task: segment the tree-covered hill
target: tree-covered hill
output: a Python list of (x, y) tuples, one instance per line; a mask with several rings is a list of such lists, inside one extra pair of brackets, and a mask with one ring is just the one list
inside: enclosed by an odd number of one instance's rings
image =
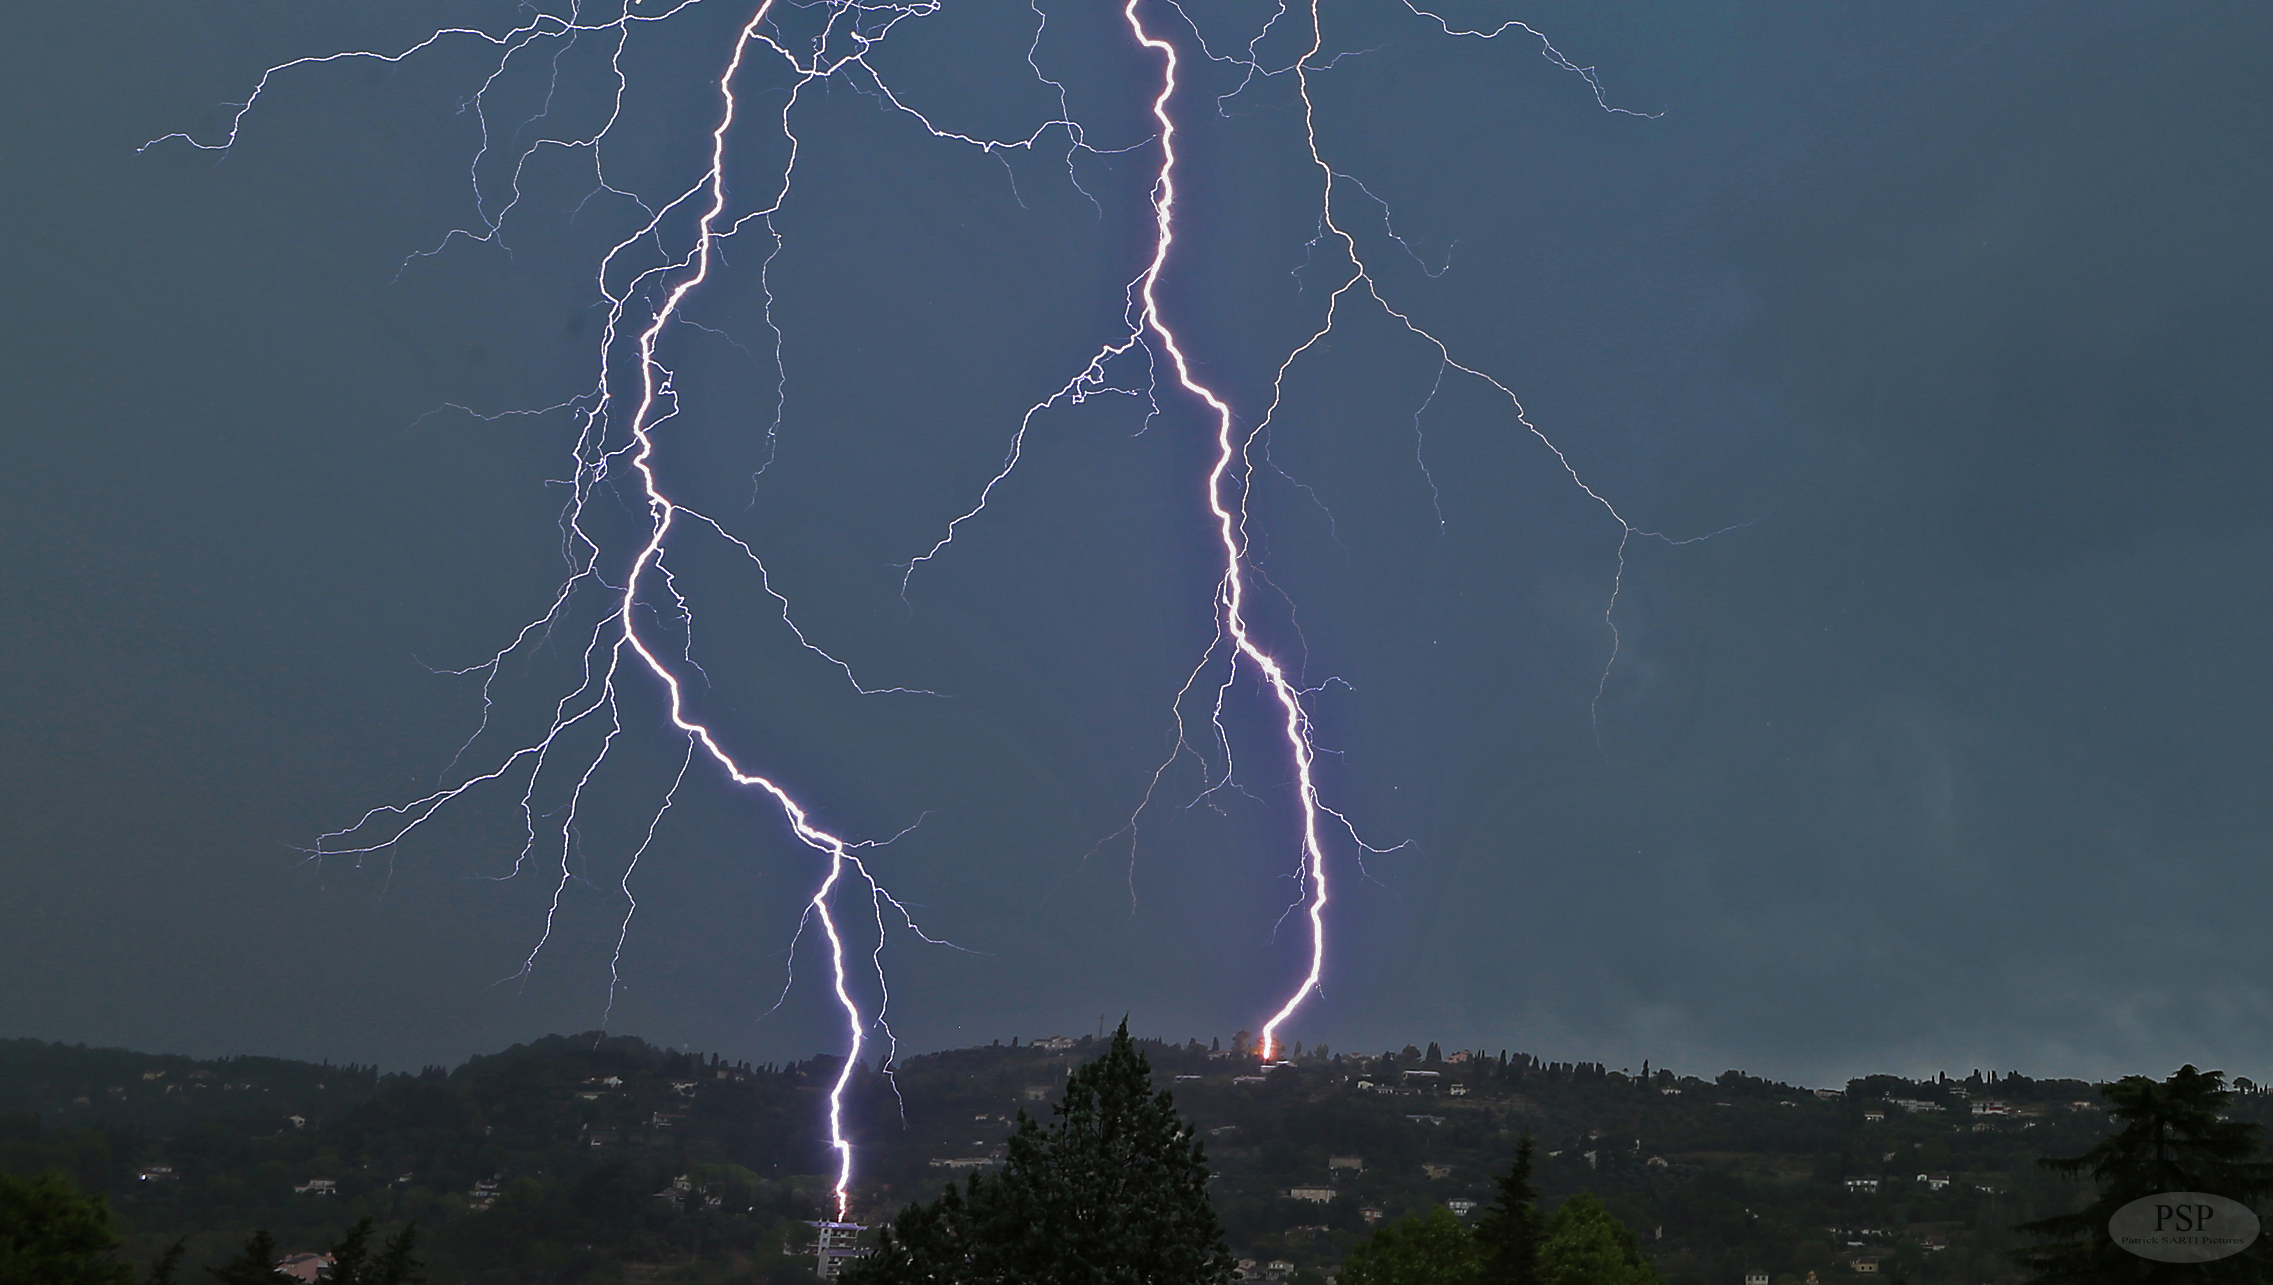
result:
[[(257, 1058), (207, 1060), (0, 1040), (0, 1171), (64, 1170), (114, 1203), (139, 1257), (187, 1234), (195, 1262), (222, 1258), (256, 1226), (274, 1231), (285, 1250), (319, 1247), (366, 1213), (390, 1229), (415, 1218), (439, 1282), (809, 1279), (805, 1221), (824, 1215), (822, 1097), (839, 1061), (757, 1067), (594, 1034), (540, 1040), (454, 1067), (408, 1074)], [(2082, 1153), (2107, 1129), (2094, 1085), (2010, 1075), (1918, 1081), (1872, 1076), (1829, 1094), (1728, 1072), (1712, 1080), (1483, 1053), (1306, 1054), (1271, 1069), (1199, 1044), (1144, 1043), (1156, 1079), (1199, 1126), (1216, 1177), (1209, 1187), (1237, 1256), (1313, 1272), (1334, 1266), (1373, 1223), (1449, 1203), (1487, 1200), (1521, 1133), (1534, 1134), (1546, 1205), (1589, 1190), (1638, 1233), (1670, 1285), (1740, 1285), (1747, 1269), (1829, 1283), (1862, 1259), (1918, 1285), (2012, 1282), (2010, 1225), (2072, 1209), (2088, 1194), (2034, 1166), (2036, 1156)], [(997, 1159), (1020, 1111), (1043, 1116), (1071, 1070), (1103, 1048), (1088, 1038), (956, 1050), (908, 1058), (888, 1075), (860, 1069), (852, 1090), (863, 1221), (874, 1222)], [(2262, 1120), (2273, 1110), (2245, 1080), (2234, 1114)]]

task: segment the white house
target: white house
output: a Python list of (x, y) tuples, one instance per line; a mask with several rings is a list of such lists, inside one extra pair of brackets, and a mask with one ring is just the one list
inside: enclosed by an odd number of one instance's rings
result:
[(1851, 1177), (1845, 1180), (1846, 1189), (1851, 1193), (1875, 1194), (1879, 1191), (1880, 1180), (1876, 1178), (1864, 1177)]
[(1335, 1188), (1330, 1185), (1300, 1185), (1287, 1190), (1287, 1198), (1315, 1203), (1329, 1203), (1334, 1199), (1337, 1193)]

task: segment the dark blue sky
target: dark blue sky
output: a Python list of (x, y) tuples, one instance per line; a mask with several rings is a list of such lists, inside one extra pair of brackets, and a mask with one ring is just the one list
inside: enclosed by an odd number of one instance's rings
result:
[[(1729, 1066), (1830, 1083), (1852, 1073), (2013, 1066), (2033, 1073), (2163, 1071), (2185, 1059), (2263, 1078), (2272, 1057), (2266, 236), (2273, 20), (2255, 5), (1467, 4), (1464, 22), (1522, 18), (1600, 74), (1606, 110), (1522, 35), (1449, 39), (1398, 2), (1328, 3), (1318, 140), (1384, 298), (1520, 396), (1530, 420), (1634, 527), (1704, 543), (1627, 542), (1500, 396), (1352, 302), (1331, 337), (1290, 370), (1251, 503), (1265, 627), (1311, 682), (1325, 797), (1375, 845), (1337, 840), (1328, 988), (1288, 1034), (1356, 1049), (1435, 1040), (1710, 1073)], [(527, 978), (513, 976), (543, 931), (560, 857), (540, 850), (517, 879), (517, 788), (470, 796), (387, 861), (304, 861), (298, 850), (367, 810), (431, 790), (481, 715), (477, 664), (542, 612), (560, 578), (561, 480), (576, 432), (568, 415), (481, 419), (449, 407), (538, 409), (577, 395), (596, 373), (595, 261), (637, 212), (594, 186), (588, 153), (545, 148), (496, 244), (444, 236), (478, 224), (464, 107), (497, 57), (469, 39), (397, 64), (335, 63), (278, 76), (226, 156), (170, 143), (220, 130), (263, 68), (311, 52), (403, 48), (442, 25), (505, 29), (509, 5), (254, 3), (223, 14), (91, 2), (28, 14), (0, 75), (13, 396), (0, 563), (0, 1034), (413, 1064), (599, 1022), (623, 899), (618, 884), (681, 753), (647, 683), (623, 685), (625, 732), (587, 803), (552, 940)], [(888, 946), (895, 1028), (916, 1048), (1093, 1028), (1226, 1037), (1269, 1012), (1299, 964), (1292, 922), (1273, 932), (1291, 893), (1293, 818), (1252, 683), (1234, 689), (1227, 715), (1244, 785), (1196, 800), (1187, 758), (1164, 777), (1132, 847), (1118, 837), (1173, 737), (1174, 694), (1206, 649), (1213, 581), (1199, 480), (1210, 426), (1182, 399), (1102, 397), (1036, 416), (1022, 463), (944, 557), (901, 576), (987, 482), (1024, 413), (1120, 331), (1121, 293), (1147, 252), (1156, 65), (1103, 6), (1053, 15), (1035, 56), (1096, 148), (990, 156), (930, 137), (852, 80), (806, 90), (776, 257), (752, 233), (732, 242), (668, 343), (681, 413), (660, 431), (667, 484), (765, 557), (800, 626), (872, 684), (944, 696), (862, 696), (799, 649), (747, 566), (715, 539), (674, 548), (694, 605), (700, 703), (739, 752), (856, 838), (911, 833), (874, 865), (931, 930), (968, 950)], [(1342, 263), (1317, 245), (1318, 179), (1288, 76), (1241, 83), (1236, 54), (1270, 14), (1256, 2), (1145, 10), (1188, 56), (1177, 252), (1164, 303), (1206, 376), (1252, 424)], [(752, 1057), (833, 1047), (817, 955), (783, 956), (816, 872), (775, 812), (698, 767), (631, 882), (639, 908), (612, 1026)], [(945, 129), (1021, 138), (1057, 114), (1025, 61), (1033, 13), (979, 2), (903, 23), (872, 59), (905, 101)], [(716, 75), (743, 14), (713, 0), (639, 28), (606, 154), (625, 192), (677, 192), (700, 170)], [(595, 127), (607, 66), (591, 42), (524, 55), (491, 91), (487, 209), (526, 143)], [(575, 630), (500, 677), (499, 737), (524, 737), (571, 685)], [(730, 149), (739, 210), (786, 154), (764, 121)], [(754, 70), (748, 91), (778, 112), (775, 72)]]

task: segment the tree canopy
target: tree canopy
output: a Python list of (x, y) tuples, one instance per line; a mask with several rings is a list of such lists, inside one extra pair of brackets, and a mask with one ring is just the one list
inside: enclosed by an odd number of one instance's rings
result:
[(1592, 1194), (1581, 1192), (1562, 1204), (1548, 1223), (1539, 1247), (1536, 1280), (1539, 1285), (1659, 1285), (1659, 1272), (1642, 1254), (1637, 1236)]
[(1383, 1227), (1355, 1249), (1345, 1263), (1338, 1279), (1342, 1285), (1480, 1285), (1483, 1281), (1483, 1255), (1474, 1233), (1447, 1209), (1440, 1206)]
[(950, 1187), (936, 1202), (909, 1206), (883, 1231), (877, 1254), (847, 1268), (846, 1285), (961, 1285), (981, 1282), (1048, 1281), (1058, 1285), (1211, 1285), (1231, 1279), (1232, 1261), (1207, 1191), (1209, 1168), (1193, 1127), (1176, 1113), (1170, 1093), (1152, 1091), (1148, 1061), (1131, 1040), (1124, 1020), (1104, 1056), (1073, 1071), (1047, 1129), (1021, 1111), (1000, 1177), (971, 1176), (962, 1192)]
[(1498, 1196), (1472, 1231), (1443, 1206), (1380, 1229), (1358, 1246), (1343, 1267), (1341, 1285), (1660, 1285), (1658, 1271), (1642, 1254), (1637, 1236), (1592, 1195), (1583, 1191), (1561, 1204), (1551, 1219), (1542, 1220), (1535, 1206), (1532, 1141), (1527, 1134), (1519, 1143), (1516, 1158), (1498, 1180)]
[(2114, 1244), (2106, 1228), (2112, 1214), (2135, 1199), (2168, 1191), (2201, 1191), (2254, 1205), (2273, 1189), (2273, 1164), (2258, 1158), (2262, 1132), (2257, 1124), (2223, 1118), (2232, 1097), (2222, 1074), (2185, 1065), (2164, 1081), (2134, 1075), (2105, 1086), (2101, 1091), (2117, 1131), (2080, 1156), (2041, 1159), (2043, 1167), (2073, 1177), (2089, 1177), (2099, 1188), (2097, 1197), (2079, 1211), (2023, 1224), (2015, 1230), (2050, 1242), (2016, 1252), (2016, 1258), (2036, 1272), (2032, 1285), (2143, 1285), (2179, 1279), (2237, 1285), (2269, 1279), (2265, 1257), (2258, 1249), (2208, 1264), (2167, 1264), (2136, 1257)]
[(84, 1194), (67, 1176), (50, 1171), (27, 1181), (0, 1174), (0, 1285), (132, 1285), (133, 1269), (113, 1256), (120, 1242), (108, 1204), (101, 1196)]

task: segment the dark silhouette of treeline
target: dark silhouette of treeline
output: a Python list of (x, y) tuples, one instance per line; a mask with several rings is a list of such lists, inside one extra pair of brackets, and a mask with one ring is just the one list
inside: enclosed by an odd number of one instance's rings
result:
[[(591, 1034), (543, 1039), (456, 1066), (405, 1073), (262, 1058), (207, 1060), (0, 1040), (0, 1171), (60, 1170), (111, 1201), (138, 1261), (187, 1235), (193, 1262), (217, 1261), (264, 1227), (285, 1251), (320, 1248), (363, 1216), (389, 1235), (414, 1220), (435, 1282), (579, 1282), (594, 1278), (803, 1280), (813, 1219), (824, 1217), (829, 1159), (821, 1107), (839, 1059), (756, 1065)], [(1371, 1227), (1456, 1201), (1487, 1201), (1525, 1131), (1537, 1138), (1536, 1177), (1545, 1210), (1583, 1189), (1636, 1231), (1668, 1285), (1740, 1285), (1747, 1270), (1831, 1285), (1860, 1258), (1917, 1285), (1981, 1285), (2019, 1280), (2006, 1255), (2013, 1223), (2068, 1212), (2081, 1193), (2032, 1161), (2087, 1150), (2106, 1130), (2093, 1085), (2015, 1075), (1856, 1079), (1832, 1096), (1730, 1070), (1714, 1079), (1499, 1053), (1406, 1049), (1371, 1057), (1308, 1051), (1269, 1071), (1208, 1044), (1140, 1041), (1158, 1083), (1197, 1126), (1216, 1177), (1209, 1189), (1235, 1255), (1311, 1271), (1340, 1262)], [(862, 1219), (874, 1221), (998, 1160), (1021, 1110), (1043, 1117), (1073, 1070), (1105, 1047), (1087, 1039), (951, 1050), (855, 1071), (851, 1091)], [(2243, 1081), (2234, 1115), (2265, 1118), (2267, 1098)]]

